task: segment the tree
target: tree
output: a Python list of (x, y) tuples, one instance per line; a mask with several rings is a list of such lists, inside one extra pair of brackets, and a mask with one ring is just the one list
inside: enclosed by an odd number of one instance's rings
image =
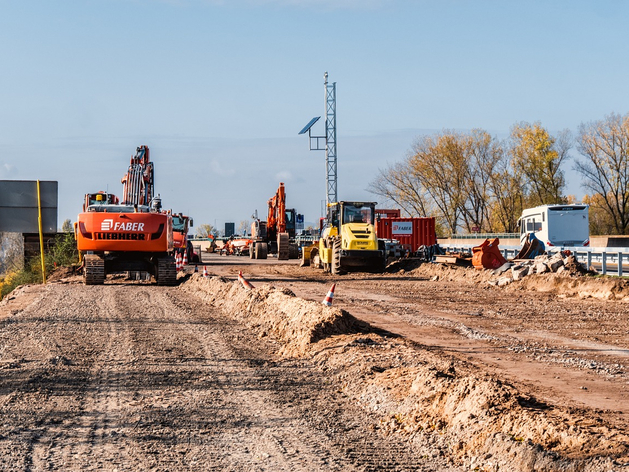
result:
[(525, 178), (526, 202), (527, 206), (536, 206), (546, 204), (562, 203), (564, 199), (562, 193), (565, 186), (565, 180), (561, 165), (568, 157), (571, 141), (569, 131), (565, 130), (556, 138), (552, 136), (537, 122), (532, 125), (523, 122), (514, 125), (511, 131), (511, 145), (510, 152), (512, 157), (514, 170)]
[(250, 229), (250, 222), (247, 220), (241, 220), (239, 223), (237, 231), (240, 235), (246, 236), (248, 232)]
[(202, 224), (197, 227), (197, 228), (195, 233), (197, 237), (202, 238), (207, 238), (211, 236), (216, 237), (218, 236), (218, 231), (212, 225), (206, 224)]
[(413, 147), (414, 154), (410, 158), (409, 162), (411, 170), (434, 204), (448, 229), (452, 234), (456, 233), (460, 217), (463, 213), (466, 199), (465, 192), (465, 182), (469, 175), (468, 170), (468, 155), (466, 151), (466, 144), (459, 134), (452, 132), (444, 131), (443, 133), (432, 136), (425, 136), (418, 140)]
[(61, 232), (67, 233), (69, 232), (73, 232), (73, 227), (72, 223), (70, 219), (65, 219), (62, 225)]
[(600, 194), (591, 195), (585, 195), (581, 202), (589, 205), (589, 218), (590, 234), (595, 235), (605, 235), (614, 234), (616, 230), (612, 216), (606, 209), (605, 198)]
[(392, 202), (400, 208), (406, 214), (413, 217), (425, 217), (431, 214), (427, 193), (414, 173), (409, 161), (410, 157), (407, 157), (403, 162), (399, 162), (392, 165), (385, 169), (380, 169), (378, 175), (368, 186), (368, 190), (373, 193), (381, 196)]
[(594, 210), (604, 211), (608, 217), (607, 221), (613, 234), (628, 234), (629, 230), (629, 115), (610, 114), (605, 119), (580, 125), (578, 139), (578, 150), (585, 159), (576, 161), (575, 169), (583, 176), (582, 186), (592, 192), (592, 202)]
[(494, 173), (489, 183), (493, 199), (490, 203), (489, 214), (490, 226), (493, 232), (497, 232), (514, 233), (518, 231), (517, 221), (524, 207), (523, 203), (524, 197), (524, 185), (522, 176), (514, 170), (510, 160), (503, 158), (497, 165)]
[(477, 231), (492, 232), (491, 221), (489, 212), (493, 196), (491, 183), (496, 177), (497, 168), (503, 157), (503, 151), (498, 141), (484, 130), (476, 129), (466, 138), (467, 144), (467, 175), (465, 185), (467, 196), (462, 210), (466, 228), (468, 232)]

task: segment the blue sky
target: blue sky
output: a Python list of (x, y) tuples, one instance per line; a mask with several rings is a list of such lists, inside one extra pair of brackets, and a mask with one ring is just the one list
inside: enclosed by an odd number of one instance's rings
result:
[[(255, 209), (265, 214), (267, 201), (284, 180), (288, 205), (305, 214), (307, 222), (317, 220), (326, 191), (324, 153), (309, 151), (307, 138), (296, 133), (314, 116), (324, 115), (323, 73), (337, 85), (338, 192), (342, 200), (379, 200), (365, 189), (380, 169), (405, 157), (417, 135), (448, 129), (482, 128), (502, 138), (516, 121), (540, 122), (553, 133), (568, 128), (575, 134), (580, 123), (601, 119), (609, 113), (629, 113), (628, 1), (549, 1), (256, 0), (0, 0), (0, 179), (59, 180), (59, 226), (66, 217), (75, 220), (85, 193), (104, 189), (121, 194), (121, 178), (137, 145), (148, 144), (155, 165), (156, 187), (166, 207), (192, 214), (196, 224), (208, 223), (222, 228), (225, 222), (247, 220)], [(570, 161), (567, 166), (569, 194), (583, 195)]]

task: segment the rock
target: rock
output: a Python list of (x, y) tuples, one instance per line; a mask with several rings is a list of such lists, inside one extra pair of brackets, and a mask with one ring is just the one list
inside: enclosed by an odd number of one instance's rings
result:
[(548, 264), (549, 269), (553, 272), (557, 272), (558, 269), (564, 265), (564, 261), (560, 254), (555, 255), (549, 259)]
[(513, 279), (509, 277), (502, 277), (498, 279), (497, 284), (500, 287), (505, 286), (509, 284), (513, 281)]
[(524, 265), (518, 265), (511, 268), (512, 276), (514, 281), (519, 280), (523, 278), (528, 275), (529, 271), (529, 267)]
[(503, 273), (513, 266), (513, 263), (511, 262), (505, 262), (503, 265), (493, 271), (494, 276), (495, 275), (498, 275)]
[(539, 273), (538, 274), (549, 272), (549, 269), (547, 265), (543, 262), (540, 261), (535, 264), (535, 273)]

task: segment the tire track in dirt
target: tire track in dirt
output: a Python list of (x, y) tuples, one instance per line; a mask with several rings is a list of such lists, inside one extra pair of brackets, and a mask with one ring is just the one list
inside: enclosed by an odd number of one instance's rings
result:
[(442, 461), (428, 460), (414, 453), (407, 440), (383, 437), (367, 428), (372, 420), (338, 393), (338, 387), (307, 361), (281, 359), (275, 355), (278, 345), (268, 338), (258, 339), (248, 327), (178, 289), (141, 284), (121, 285), (110, 283), (97, 287), (71, 284), (47, 286), (42, 296), (0, 323), (0, 470), (215, 470), (331, 471), (410, 470), (459, 470)]

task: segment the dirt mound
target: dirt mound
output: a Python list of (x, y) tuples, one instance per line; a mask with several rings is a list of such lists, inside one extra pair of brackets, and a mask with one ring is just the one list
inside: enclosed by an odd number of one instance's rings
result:
[(260, 336), (271, 335), (282, 343), (281, 354), (285, 356), (301, 356), (306, 352), (310, 345), (328, 336), (366, 331), (370, 329), (368, 325), (358, 320), (345, 311), (295, 297), (293, 293), (286, 289), (281, 290), (268, 285), (249, 291), (244, 289), (239, 282), (228, 283), (222, 278), (204, 278), (195, 274), (181, 286), (183, 290), (191, 292), (214, 305), (238, 314), (257, 330)]
[(73, 279), (80, 277), (80, 276), (73, 267), (65, 267), (57, 267), (47, 278), (47, 282), (68, 283)]
[[(491, 284), (499, 289), (514, 290), (526, 290), (553, 293), (560, 297), (593, 298), (608, 300), (629, 301), (629, 280), (611, 276), (597, 276), (588, 270), (572, 256), (564, 258), (564, 264), (558, 272), (532, 273), (518, 280), (513, 280), (509, 271), (502, 272), (491, 270), (480, 270), (470, 267), (465, 267), (447, 264), (427, 263), (415, 260), (402, 260), (392, 264), (387, 268), (387, 272), (425, 280), (452, 282)], [(505, 284), (501, 284), (501, 280), (508, 280)]]
[[(332, 375), (340, 386), (339, 394), (347, 397), (350, 402), (361, 406), (367, 414), (375, 418), (373, 427), (385, 434), (402, 435), (432, 456), (436, 451), (476, 470), (602, 471), (627, 469), (629, 465), (629, 437), (626, 432), (615, 430), (597, 418), (597, 412), (568, 410), (543, 402), (498, 379), (480, 373), (464, 362), (444, 358), (438, 351), (429, 351), (403, 339), (372, 330), (345, 311), (297, 298), (287, 289), (279, 289), (266, 285), (247, 292), (239, 282), (228, 282), (220, 278), (203, 278), (195, 275), (179, 287), (243, 319), (262, 336), (271, 335), (280, 342), (280, 355), (309, 357), (327, 375)], [(409, 271), (413, 276), (473, 279), (485, 276), (487, 272), (432, 264), (424, 264)]]
[(380, 420), (373, 426), (386, 434), (402, 435), (419, 444), (426, 444), (426, 454), (431, 455), (437, 449), (476, 470), (545, 471), (593, 471), (626, 470), (619, 464), (629, 462), (629, 437), (626, 432), (612, 429), (596, 419), (596, 412), (563, 410), (518, 391), (514, 386), (492, 377), (481, 377), (464, 363), (455, 363), (423, 350), (419, 360), (417, 347), (402, 340), (394, 340), (372, 334), (366, 337), (341, 337), (326, 340), (313, 353), (313, 358), (329, 372), (335, 372), (344, 394), (368, 411), (381, 413)]
[(567, 276), (563, 274), (538, 274), (526, 278), (522, 280), (518, 287), (510, 286), (511, 289), (518, 288), (543, 292), (551, 292), (563, 297), (594, 298), (606, 300), (617, 300), (629, 302), (629, 281), (625, 279), (615, 277), (597, 276), (594, 277), (590, 276), (583, 277)]

